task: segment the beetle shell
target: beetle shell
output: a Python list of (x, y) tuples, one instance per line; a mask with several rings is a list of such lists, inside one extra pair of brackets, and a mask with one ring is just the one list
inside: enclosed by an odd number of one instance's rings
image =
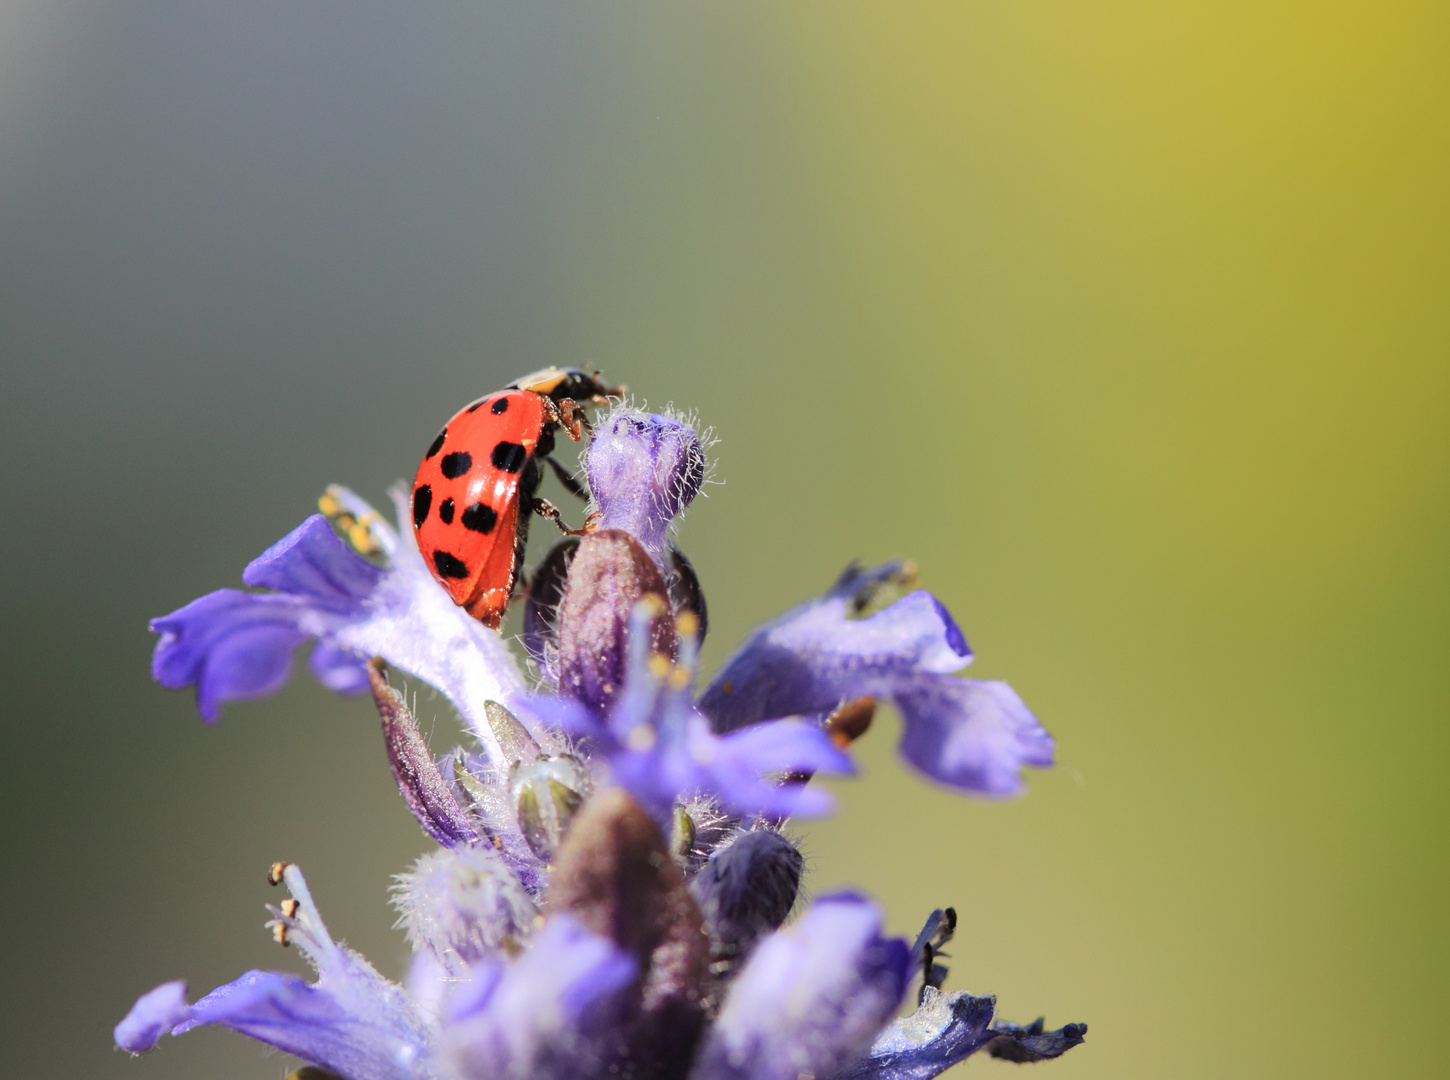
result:
[(431, 444), (416, 474), (411, 505), (415, 532), (425, 562), (456, 603), (490, 627), (497, 628), (510, 601), (519, 570), (540, 475), (539, 460), (553, 449), (551, 405), (539, 394), (530, 390), (509, 389), (479, 398), (455, 414)]

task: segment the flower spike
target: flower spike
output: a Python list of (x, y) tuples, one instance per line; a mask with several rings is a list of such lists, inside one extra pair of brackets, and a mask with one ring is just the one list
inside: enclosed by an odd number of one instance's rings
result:
[[(137, 1054), (201, 1024), (225, 1026), (303, 1059), (289, 1080), (928, 1080), (978, 1051), (1016, 1063), (1050, 1060), (1083, 1041), (1086, 1026), (994, 1023), (994, 998), (944, 992), (948, 942), (981, 933), (946, 908), (933, 911), (914, 943), (887, 935), (879, 906), (850, 892), (820, 898), (791, 923), (807, 862), (781, 822), (829, 810), (832, 798), (811, 777), (854, 771), (847, 751), (885, 703), (902, 716), (901, 754), (927, 776), (965, 792), (1001, 796), (1019, 791), (1023, 767), (1051, 764), (1054, 743), (1007, 683), (959, 678), (973, 653), (945, 605), (920, 589), (876, 610), (883, 588), (916, 589), (912, 565), (850, 566), (825, 594), (756, 629), (697, 697), (706, 608), (700, 580), (669, 532), (708, 479), (710, 434), (679, 416), (617, 406), (599, 425), (581, 463), (594, 506), (586, 528), (556, 543), (529, 577), (520, 637), (535, 683), (529, 686), (495, 625), (511, 601), (524, 527), (509, 514), (553, 511), (532, 496), (555, 434), (590, 435), (581, 400), (622, 393), (580, 369), (552, 369), (464, 406), (428, 451), (442, 480), (393, 494), (402, 527), (396, 531), (350, 491), (330, 487), (313, 515), (244, 569), (245, 590), (223, 588), (155, 621), (154, 676), (166, 687), (195, 686), (199, 713), (213, 722), (226, 702), (268, 695), (287, 680), (295, 651), (310, 644), (309, 668), (322, 684), (342, 694), (371, 690), (390, 766), (404, 803), (437, 846), (395, 879), (393, 901), (413, 956), (403, 985), (387, 979), (330, 935), (298, 867), (279, 861), (267, 876), (291, 894), (269, 908), (273, 940), (304, 955), (316, 978), (253, 970), (188, 1004), (184, 982), (168, 982), (141, 996), (113, 1033), (118, 1048)], [(436, 686), (470, 725), (475, 742), (435, 755), (389, 668)], [(473, 619), (450, 586), (458, 538), (500, 557), (477, 565), (490, 585), (486, 610)], [(893, 1019), (910, 986), (919, 986), (915, 1012)], [(429, 569), (410, 525), (424, 524)]]

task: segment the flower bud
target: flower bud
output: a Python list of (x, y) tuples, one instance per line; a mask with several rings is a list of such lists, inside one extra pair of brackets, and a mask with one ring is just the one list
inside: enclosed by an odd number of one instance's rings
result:
[(472, 964), (500, 950), (510, 951), (519, 947), (531, 932), (539, 910), (531, 897), (500, 856), (487, 846), (442, 849), (420, 858), (411, 871), (398, 877), (394, 901), (401, 914), (401, 921), (415, 949), (428, 948), (445, 967), (457, 973), (460, 964)]
[(622, 530), (605, 529), (582, 538), (569, 570), (567, 585), (557, 615), (559, 693), (594, 708), (606, 711), (624, 685), (629, 653), (628, 644), (630, 618), (636, 604), (649, 595), (658, 598), (658, 615), (650, 623), (651, 650), (673, 659), (677, 650), (677, 636), (665, 597), (668, 589), (659, 568), (632, 535)]
[(544, 862), (551, 862), (569, 825), (590, 789), (589, 776), (582, 762), (568, 754), (555, 757), (544, 756), (530, 763), (515, 763), (510, 776), (510, 786), (520, 830), (531, 851)]
[(759, 938), (781, 926), (796, 902), (804, 860), (797, 848), (779, 832), (764, 829), (745, 832), (715, 852), (691, 883), (691, 889), (699, 903), (712, 937), (712, 949), (718, 968), (727, 972), (747, 956)]
[(672, 417), (622, 409), (611, 416), (596, 431), (585, 460), (589, 488), (606, 529), (623, 529), (634, 536), (660, 568), (668, 567), (665, 545), (669, 524), (696, 496), (708, 472), (708, 462), (700, 435), (689, 425)]

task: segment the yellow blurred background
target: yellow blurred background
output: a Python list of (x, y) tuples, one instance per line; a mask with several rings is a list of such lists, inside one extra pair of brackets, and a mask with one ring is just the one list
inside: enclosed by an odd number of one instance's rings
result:
[[(963, 917), (947, 988), (997, 993), (1004, 1018), (1089, 1023), (1088, 1043), (1039, 1071), (1074, 1077), (1439, 1077), (1447, 981), (1447, 542), (1450, 538), (1450, 8), (1424, 3), (621, 4), (567, 9), (138, 4), (124, 10), (16, 4), (0, 17), (0, 314), (4, 319), (6, 649), (20, 675), (6, 720), (7, 1045), (19, 1076), (280, 1078), (287, 1065), (231, 1033), (197, 1032), (133, 1063), (109, 1051), (109, 1028), (143, 989), (181, 976), (199, 993), (249, 967), (285, 965), (260, 928), (268, 861), (301, 861), (333, 930), (397, 975), (405, 949), (386, 908), (387, 879), (427, 846), (393, 791), (369, 703), (331, 698), (302, 676), (274, 700), (231, 707), (215, 729), (147, 681), (146, 619), (227, 584), (334, 480), (379, 499), (458, 404), (542, 363), (596, 364), (650, 402), (691, 407), (718, 430), (719, 485), (692, 509), (680, 534), (711, 599), (710, 666), (754, 624), (824, 587), (849, 559), (914, 558), (978, 651), (974, 674), (1010, 680), (1058, 740), (1059, 764), (1009, 803), (974, 803), (931, 789), (894, 761), (895, 718), (878, 721), (834, 819), (803, 825), (814, 893), (849, 883), (881, 897), (898, 934), (949, 902)], [(973, 1058), (968, 1075), (1017, 1068)]]

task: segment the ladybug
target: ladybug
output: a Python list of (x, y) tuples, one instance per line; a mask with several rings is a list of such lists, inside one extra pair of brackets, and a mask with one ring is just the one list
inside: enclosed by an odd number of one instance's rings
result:
[(556, 429), (562, 428), (576, 443), (588, 428), (583, 408), (623, 394), (625, 389), (601, 384), (598, 374), (576, 369), (549, 368), (518, 379), (502, 390), (475, 400), (452, 417), (429, 446), (414, 480), (411, 504), (414, 529), (420, 551), (431, 572), (457, 603), (490, 628), (497, 628), (513, 594), (533, 513), (548, 517), (566, 534), (570, 533), (553, 504), (535, 496), (546, 460), (567, 488), (580, 497), (588, 497), (566, 469), (551, 457)]

